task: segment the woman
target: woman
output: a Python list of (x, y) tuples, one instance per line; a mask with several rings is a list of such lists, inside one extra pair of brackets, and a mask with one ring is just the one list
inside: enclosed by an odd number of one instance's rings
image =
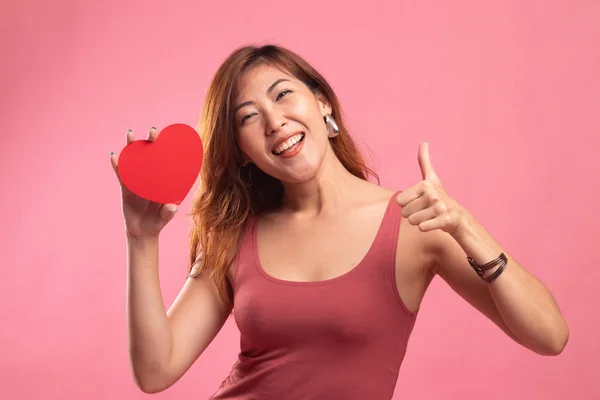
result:
[[(465, 209), (445, 192), (430, 162), (428, 143), (422, 143), (418, 155), (423, 181), (401, 192), (387, 189), (367, 180), (371, 174), (344, 124), (338, 99), (324, 78), (298, 55), (279, 46), (237, 48), (217, 71), (207, 95), (199, 127), (205, 148), (200, 187), (192, 209), (195, 223), (190, 250), (191, 275), (167, 313), (158, 287), (158, 235), (177, 209), (175, 205), (150, 204), (122, 187), (122, 202), (128, 249), (128, 321), (133, 377), (143, 392), (161, 392), (175, 383), (210, 344), (232, 311), (241, 333), (241, 351), (237, 362), (212, 399), (389, 399), (393, 392), (400, 366), (425, 291), (436, 274), (515, 341), (538, 354), (558, 355), (566, 345), (569, 330), (550, 292), (512, 258)], [(156, 129), (150, 129), (149, 140), (156, 140)], [(111, 161), (118, 178), (116, 157), (111, 155)], [(127, 132), (128, 143), (135, 139), (131, 131)]]

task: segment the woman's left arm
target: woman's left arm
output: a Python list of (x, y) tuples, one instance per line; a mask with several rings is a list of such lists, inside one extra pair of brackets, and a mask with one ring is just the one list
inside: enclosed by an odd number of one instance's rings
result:
[[(523, 346), (539, 354), (546, 355), (559, 355), (566, 345), (569, 335), (568, 327), (552, 295), (545, 285), (518, 263), (485, 229), (466, 209), (460, 208), (461, 228), (451, 235), (438, 230), (427, 239), (435, 242), (430, 248), (435, 250), (436, 273), (460, 295), (476, 308), (489, 316), (499, 315), (508, 328)], [(503, 252), (507, 259), (506, 269), (491, 283), (484, 282), (469, 265), (466, 256), (472, 257), (478, 265), (485, 264), (497, 258)], [(498, 267), (486, 272), (484, 276), (490, 276)]]
[[(469, 212), (446, 193), (430, 161), (429, 146), (426, 141), (420, 145), (418, 158), (423, 180), (397, 196), (396, 200), (402, 208), (402, 215), (413, 225), (417, 225), (422, 232), (430, 232), (425, 236), (435, 261), (435, 272), (447, 282), (452, 289), (501, 328), (511, 337), (530, 350), (543, 355), (559, 355), (568, 341), (569, 329), (551, 293), (543, 284), (516, 261), (486, 230)], [(493, 281), (488, 283), (481, 279), (468, 263), (467, 256), (472, 257), (479, 266), (494, 260), (503, 252), (507, 259), (506, 269)], [(492, 274), (497, 267), (486, 272), (484, 277)]]

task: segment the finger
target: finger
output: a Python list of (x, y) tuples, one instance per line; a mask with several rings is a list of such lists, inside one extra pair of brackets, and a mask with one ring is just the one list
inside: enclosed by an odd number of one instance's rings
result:
[(171, 203), (162, 205), (160, 211), (159, 210), (160, 219), (165, 223), (169, 222), (174, 216), (178, 209), (177, 205)]
[(437, 218), (437, 213), (434, 207), (428, 207), (413, 214), (408, 217), (408, 221), (413, 225), (419, 225), (426, 221), (428, 221)]
[(427, 232), (432, 231), (438, 229), (442, 229), (445, 225), (446, 223), (443, 215), (441, 215), (434, 218), (431, 218), (423, 221), (418, 224), (419, 230), (422, 232)]
[(434, 179), (435, 177), (435, 172), (432, 165), (429, 152), (429, 142), (422, 142), (419, 148), (418, 156), (418, 160), (423, 180)]
[(111, 165), (116, 176), (119, 180), (120, 180), (118, 172), (118, 168), (117, 166), (118, 162), (117, 157), (112, 151), (110, 154), (110, 159)]
[(129, 129), (126, 134), (127, 144), (129, 144), (135, 141), (135, 138), (132, 130), (130, 129)]
[(120, 177), (118, 170), (118, 160), (116, 154), (115, 156), (113, 152), (111, 152), (110, 159), (111, 165), (116, 176), (120, 186), (123, 193), (131, 193), (131, 192), (123, 183)]
[(411, 202), (420, 197), (421, 197), (424, 192), (423, 186), (420, 181), (419, 183), (400, 193), (396, 197), (396, 201), (401, 207), (405, 207)]
[(148, 136), (147, 140), (154, 142), (156, 139), (158, 135), (158, 133), (155, 127), (151, 127), (148, 132)]
[(420, 211), (428, 208), (430, 204), (429, 205), (428, 199), (424, 196), (420, 196), (406, 205), (401, 208), (401, 215), (406, 218)]
[(115, 156), (113, 152), (111, 152), (110, 159), (111, 165), (115, 174), (120, 185), (124, 188), (122, 181), (118, 172), (118, 160), (116, 154)]

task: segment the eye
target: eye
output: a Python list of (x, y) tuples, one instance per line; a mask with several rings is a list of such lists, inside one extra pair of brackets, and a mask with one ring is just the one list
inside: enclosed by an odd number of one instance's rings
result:
[(283, 95), (287, 93), (291, 93), (291, 90), (285, 90), (281, 92), (280, 92), (278, 96), (277, 95), (277, 100), (279, 100), (282, 96), (283, 98)]
[(246, 115), (241, 119), (240, 124), (243, 124), (245, 121), (247, 119), (254, 115), (255, 115), (255, 113), (251, 113), (251, 114)]

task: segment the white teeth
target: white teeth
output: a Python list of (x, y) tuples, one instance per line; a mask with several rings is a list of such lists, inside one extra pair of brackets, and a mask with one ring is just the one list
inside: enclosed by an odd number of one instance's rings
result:
[(290, 138), (278, 146), (274, 151), (275, 154), (280, 154), (291, 147), (292, 146), (297, 143), (302, 139), (303, 135), (304, 134), (300, 133)]

